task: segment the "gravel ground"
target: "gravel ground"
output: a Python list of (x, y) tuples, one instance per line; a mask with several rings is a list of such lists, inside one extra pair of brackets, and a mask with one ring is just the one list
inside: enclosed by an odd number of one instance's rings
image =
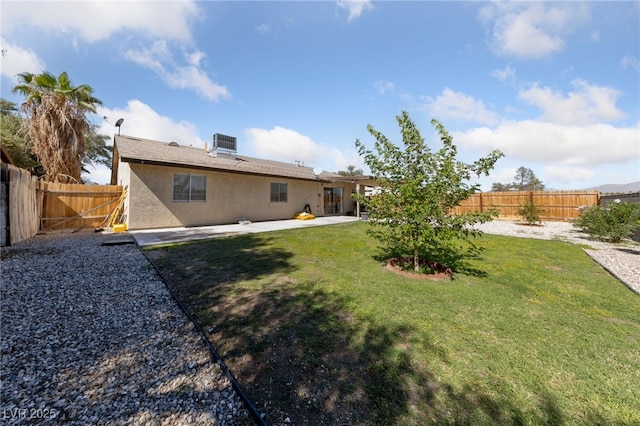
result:
[(155, 270), (135, 244), (107, 246), (100, 245), (107, 236), (90, 232), (60, 233), (35, 237), (2, 250), (0, 349), (1, 353), (0, 416), (1, 424), (140, 425), (234, 425), (248, 415), (241, 401), (195, 329), (176, 304)]
[(566, 222), (542, 222), (541, 226), (526, 226), (519, 222), (505, 221), (492, 221), (475, 227), (489, 234), (503, 235), (529, 238), (561, 240), (580, 245), (588, 255), (620, 280), (633, 291), (640, 294), (640, 244), (630, 240), (620, 244), (611, 244), (590, 239), (588, 235), (581, 232), (570, 223)]

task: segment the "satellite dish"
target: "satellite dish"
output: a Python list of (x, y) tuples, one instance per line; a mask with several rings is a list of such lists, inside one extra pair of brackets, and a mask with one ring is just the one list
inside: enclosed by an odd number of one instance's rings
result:
[(313, 167), (313, 171), (314, 175), (318, 176), (319, 175), (323, 172), (323, 169), (318, 167), (314, 168)]
[(124, 118), (121, 118), (117, 120), (115, 126), (118, 127), (118, 135), (120, 135), (120, 132), (121, 126), (124, 120)]

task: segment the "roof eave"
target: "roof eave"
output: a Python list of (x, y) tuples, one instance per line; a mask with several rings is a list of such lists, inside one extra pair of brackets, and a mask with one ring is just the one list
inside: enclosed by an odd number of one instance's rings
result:
[(222, 168), (211, 166), (198, 165), (154, 160), (148, 160), (137, 158), (120, 157), (120, 161), (135, 164), (139, 164), (161, 166), (178, 167), (197, 170), (204, 170), (222, 172), (245, 175), (282, 178), (324, 183), (329, 183), (332, 181), (316, 177), (315, 179), (277, 174), (263, 173), (248, 171), (237, 170)]

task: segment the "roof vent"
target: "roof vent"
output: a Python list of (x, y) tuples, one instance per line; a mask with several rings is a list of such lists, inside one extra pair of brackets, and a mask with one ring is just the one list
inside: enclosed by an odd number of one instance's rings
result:
[(179, 147), (179, 144), (177, 142), (173, 141), (171, 142), (169, 142), (168, 145), (171, 146), (175, 147)]

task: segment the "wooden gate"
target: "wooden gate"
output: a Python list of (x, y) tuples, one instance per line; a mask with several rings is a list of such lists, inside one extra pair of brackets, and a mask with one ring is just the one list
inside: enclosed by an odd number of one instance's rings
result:
[(87, 227), (92, 227), (96, 228), (102, 226), (107, 218), (117, 205), (123, 193), (123, 187), (118, 185), (99, 185), (65, 184), (46, 182), (38, 182), (38, 192), (40, 207), (40, 229), (44, 231), (73, 228), (77, 229)]

